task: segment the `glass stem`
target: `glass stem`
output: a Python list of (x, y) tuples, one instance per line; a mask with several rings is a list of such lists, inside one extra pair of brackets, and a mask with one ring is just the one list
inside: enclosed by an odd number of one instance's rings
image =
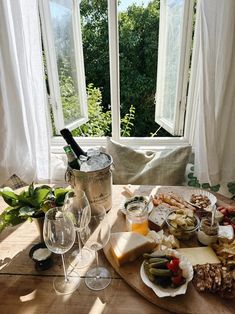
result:
[(62, 255), (61, 253), (63, 268), (64, 272), (65, 282), (68, 282), (69, 281), (68, 278), (65, 266), (64, 257), (63, 253)]
[(80, 233), (77, 229), (78, 244), (79, 246), (79, 252), (82, 258), (82, 247)]
[(96, 279), (99, 279), (100, 275), (99, 277), (100, 272), (99, 274), (99, 268), (98, 270), (99, 266), (99, 263), (98, 252), (99, 251), (95, 250), (96, 264)]

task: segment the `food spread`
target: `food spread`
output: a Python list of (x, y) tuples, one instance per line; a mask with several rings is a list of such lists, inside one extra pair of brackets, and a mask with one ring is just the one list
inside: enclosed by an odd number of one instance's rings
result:
[[(234, 296), (235, 282), (235, 246), (234, 233), (227, 229), (219, 232), (219, 227), (229, 226), (234, 229), (233, 220), (235, 210), (231, 208), (220, 207), (218, 213), (212, 220), (212, 210), (214, 210), (214, 196), (210, 200), (210, 193), (192, 193), (191, 198), (187, 202), (183, 196), (174, 192), (156, 193), (153, 197), (152, 202), (154, 207), (148, 218), (148, 223), (150, 230), (145, 238), (150, 241), (151, 245), (147, 242), (138, 243), (137, 237), (133, 243), (130, 236), (128, 244), (123, 245), (123, 253), (118, 244), (113, 244), (111, 249), (120, 268), (126, 263), (132, 262), (138, 258), (143, 260), (142, 268), (147, 278), (153, 286), (147, 284), (141, 276), (143, 282), (153, 289), (156, 294), (156, 288), (159, 287), (166, 290), (171, 289), (176, 290), (185, 284), (187, 277), (184, 273), (180, 263), (181, 257), (185, 257), (189, 263), (193, 264), (194, 272), (193, 280), (195, 288), (201, 292), (205, 292), (218, 293), (221, 297), (230, 298)], [(203, 218), (199, 214), (198, 209), (205, 211), (204, 220), (201, 230), (206, 236), (213, 237), (215, 244), (211, 247), (202, 247), (197, 240), (198, 229)], [(182, 240), (184, 244), (193, 237), (197, 242), (197, 247), (180, 249)], [(179, 256), (166, 253), (169, 248), (178, 249)], [(125, 231), (120, 238), (126, 238)], [(161, 254), (156, 254), (156, 250), (160, 250)], [(168, 296), (174, 296), (178, 293), (173, 293)], [(117, 252), (119, 249), (119, 257)], [(166, 292), (163, 296), (167, 296)]]

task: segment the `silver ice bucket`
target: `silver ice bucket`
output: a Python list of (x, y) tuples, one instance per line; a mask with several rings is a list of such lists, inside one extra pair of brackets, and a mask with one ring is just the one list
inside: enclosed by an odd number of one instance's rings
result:
[(71, 186), (74, 190), (79, 189), (84, 190), (91, 205), (91, 209), (98, 205), (102, 205), (107, 211), (111, 209), (112, 205), (112, 171), (111, 167), (113, 163), (112, 157), (106, 153), (110, 161), (110, 162), (107, 166), (99, 170), (91, 171), (86, 172), (74, 169), (68, 166), (66, 174), (66, 181), (70, 183)]

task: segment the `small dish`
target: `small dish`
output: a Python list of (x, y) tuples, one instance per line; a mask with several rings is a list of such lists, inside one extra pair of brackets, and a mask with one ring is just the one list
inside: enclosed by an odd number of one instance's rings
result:
[(154, 292), (159, 298), (166, 297), (174, 297), (178, 295), (185, 294), (186, 292), (188, 283), (193, 279), (193, 268), (191, 264), (187, 258), (176, 251), (171, 249), (168, 249), (164, 251), (157, 251), (155, 252), (159, 252), (159, 256), (161, 256), (165, 254), (171, 255), (180, 259), (180, 268), (187, 274), (186, 278), (186, 282), (182, 285), (176, 288), (170, 288), (172, 287), (164, 288), (150, 281), (146, 274), (144, 270), (144, 261), (142, 264), (140, 270), (140, 276), (143, 282), (154, 291)]
[[(200, 189), (186, 189), (182, 194), (182, 196), (188, 203), (196, 208), (201, 209), (199, 210), (211, 211), (211, 210), (216, 203), (217, 201), (217, 199), (213, 194), (206, 190)], [(203, 208), (198, 207), (196, 203), (194, 203), (191, 201), (192, 195), (200, 195), (209, 199), (210, 200), (210, 204), (207, 207)]]
[(44, 242), (42, 242), (35, 245), (30, 249), (29, 256), (35, 263), (35, 266), (36, 270), (40, 271), (49, 269), (52, 265), (53, 264), (52, 257), (52, 253), (53, 252), (49, 251)]
[(153, 208), (153, 204), (149, 197), (145, 196), (137, 195), (130, 198), (126, 198), (120, 205), (120, 209), (123, 214), (126, 215), (126, 211), (127, 205), (133, 202), (137, 202), (136, 201), (145, 203), (147, 206), (149, 215)]

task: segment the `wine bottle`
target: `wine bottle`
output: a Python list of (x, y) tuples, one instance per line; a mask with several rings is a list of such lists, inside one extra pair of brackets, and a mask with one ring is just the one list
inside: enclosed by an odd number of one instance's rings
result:
[(71, 133), (68, 129), (64, 128), (66, 129), (62, 129), (60, 132), (63, 137), (68, 144), (69, 145), (70, 145), (73, 151), (77, 157), (78, 159), (80, 155), (87, 155), (87, 153), (83, 151), (81, 147), (77, 144), (73, 137)]
[(80, 168), (79, 160), (78, 159), (75, 155), (70, 145), (68, 145), (64, 147), (63, 148), (66, 154), (68, 159), (68, 163), (71, 168), (74, 169), (79, 170)]

